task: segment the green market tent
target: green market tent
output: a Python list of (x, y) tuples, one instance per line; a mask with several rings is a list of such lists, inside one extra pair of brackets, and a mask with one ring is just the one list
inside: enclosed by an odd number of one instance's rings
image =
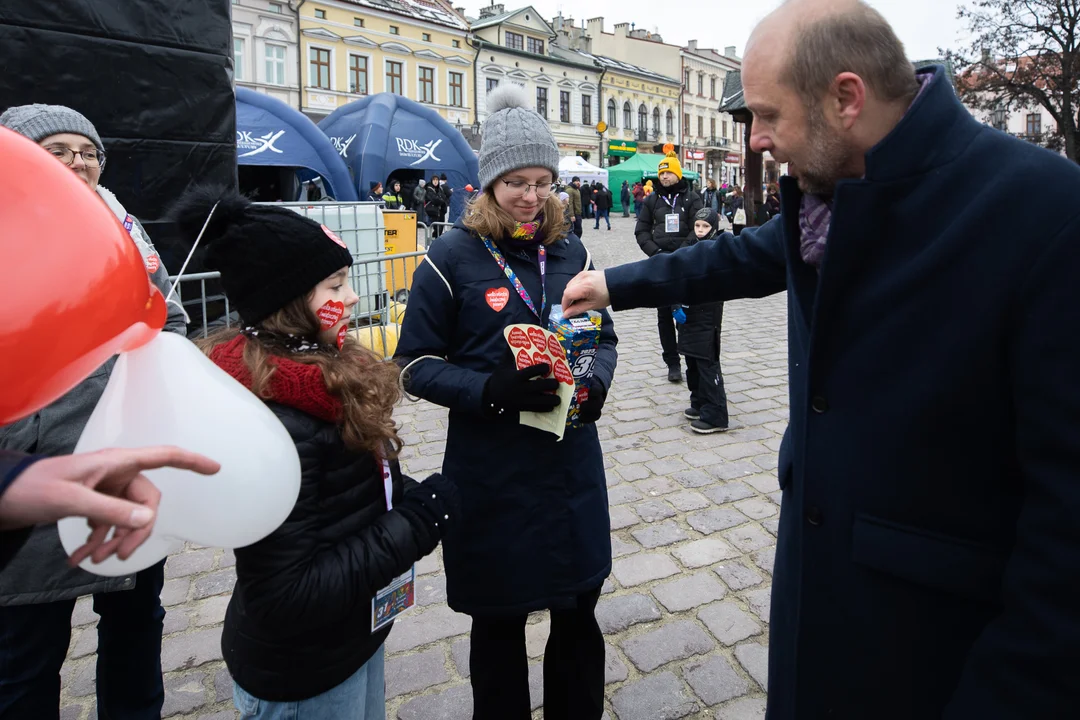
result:
[[(639, 154), (608, 168), (609, 188), (612, 192), (614, 203), (613, 210), (621, 212), (622, 208), (620, 193), (623, 180), (628, 181), (630, 188), (637, 182), (647, 179), (654, 179), (654, 186), (658, 185), (657, 176), (657, 167), (664, 156), (657, 154)], [(684, 170), (683, 177), (690, 181), (699, 180), (699, 174), (689, 170)]]

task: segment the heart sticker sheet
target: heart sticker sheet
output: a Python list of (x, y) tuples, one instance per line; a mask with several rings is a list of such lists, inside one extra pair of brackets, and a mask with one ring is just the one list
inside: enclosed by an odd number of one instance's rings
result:
[(520, 424), (553, 433), (561, 442), (567, 425), (567, 416), (575, 390), (574, 378), (567, 361), (565, 351), (555, 334), (536, 325), (516, 324), (504, 328), (504, 336), (515, 357), (516, 366), (518, 370), (534, 365), (547, 363), (551, 368), (547, 378), (554, 377), (559, 383), (558, 396), (561, 404), (549, 413), (520, 412)]

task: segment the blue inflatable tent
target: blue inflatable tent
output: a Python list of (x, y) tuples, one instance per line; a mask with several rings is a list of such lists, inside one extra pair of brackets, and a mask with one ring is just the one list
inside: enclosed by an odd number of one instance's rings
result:
[(339, 108), (319, 123), (319, 127), (342, 153), (356, 181), (356, 188), (361, 198), (367, 198), (371, 182), (386, 183), (391, 176), (401, 180), (405, 188), (413, 187), (418, 179), (430, 180), (432, 175), (445, 173), (453, 191), (448, 219), (452, 221), (461, 215), (468, 192), (463, 191), (466, 185), (478, 186), (478, 163), (475, 153), (460, 133), (434, 110), (416, 102), (392, 93), (381, 93), (359, 99)]
[(358, 197), (344, 161), (330, 141), (311, 120), (279, 99), (239, 86), (236, 90), (236, 136), (238, 165), (286, 168), (296, 168), (305, 179), (310, 179), (314, 173), (321, 177), (328, 195), (339, 201), (357, 201)]

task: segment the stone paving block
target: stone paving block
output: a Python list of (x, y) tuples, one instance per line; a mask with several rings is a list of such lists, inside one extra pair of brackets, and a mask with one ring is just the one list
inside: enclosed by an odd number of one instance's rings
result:
[(714, 452), (707, 450), (703, 451), (697, 451), (689, 453), (683, 456), (683, 460), (691, 466), (696, 468), (700, 468), (714, 465), (723, 462), (723, 458)]
[(782, 505), (782, 491), (777, 491), (769, 494), (768, 497), (778, 506)]
[(656, 477), (650, 479), (635, 483), (635, 487), (643, 493), (653, 497), (666, 495), (681, 489), (681, 486), (666, 477)]
[(201, 626), (215, 625), (223, 622), (230, 599), (232, 595), (223, 595), (209, 598), (197, 605), (195, 611), (197, 615), (196, 625)]
[(667, 545), (686, 540), (688, 536), (683, 529), (671, 521), (665, 521), (640, 529), (632, 531), (632, 535), (643, 547), (650, 549)]
[(234, 684), (231, 675), (226, 667), (222, 667), (215, 674), (214, 680), (215, 702), (221, 702), (229, 700), (233, 697), (233, 688)]
[(621, 484), (608, 489), (608, 499), (609, 505), (614, 506), (620, 505), (641, 500), (643, 496), (639, 491), (632, 486), (627, 484)]
[(603, 599), (598, 602), (595, 612), (598, 624), (604, 634), (612, 634), (620, 632), (635, 624), (658, 621), (662, 614), (649, 596), (638, 594), (626, 595)]
[(745, 478), (744, 482), (755, 489), (757, 492), (765, 494), (779, 490), (779, 483), (775, 474), (763, 473), (764, 474), (753, 475)]
[(664, 498), (678, 510), (682, 512), (688, 512), (708, 507), (709, 503), (705, 496), (698, 492), (688, 490), (684, 490), (673, 494)]
[(611, 539), (612, 547), (612, 559), (617, 558), (637, 552), (640, 548), (636, 544), (626, 542), (617, 537), (613, 536)]
[(667, 502), (657, 499), (651, 499), (635, 504), (633, 508), (641, 519), (646, 522), (650, 523), (672, 517), (676, 515), (676, 511)]
[(747, 485), (739, 481), (730, 481), (710, 488), (704, 491), (704, 494), (717, 505), (721, 505), (753, 497), (755, 492)]
[(469, 664), (470, 650), (471, 645), (469, 636), (467, 636), (454, 640), (451, 645), (451, 657), (455, 668), (457, 672), (462, 678), (470, 678), (470, 668)]
[(732, 508), (711, 508), (706, 510), (698, 511), (687, 516), (687, 522), (696, 530), (706, 535), (745, 523), (747, 518)]
[(197, 720), (235, 720), (237, 716), (235, 709), (230, 711), (222, 711), (211, 714), (200, 715)]
[(755, 564), (760, 568), (771, 574), (773, 573), (775, 554), (775, 545), (761, 550), (753, 554), (752, 558)]
[(68, 662), (63, 666), (60, 674), (61, 678), (61, 686), (66, 692), (68, 696), (73, 698), (90, 697), (94, 695), (96, 690), (96, 668), (95, 659), (91, 658), (75, 662)]
[(528, 658), (540, 658), (544, 653), (545, 648), (550, 632), (550, 618), (546, 612), (539, 622), (531, 622), (526, 624), (525, 629), (526, 650)]
[(701, 572), (692, 575), (680, 578), (657, 586), (652, 590), (653, 594), (669, 612), (679, 612), (721, 599), (726, 593), (726, 588), (711, 573)]
[(59, 720), (80, 720), (82, 716), (83, 708), (81, 705), (67, 705), (60, 709), (59, 716)]
[(453, 611), (447, 606), (439, 605), (430, 608), (421, 613), (414, 610), (395, 622), (394, 628), (386, 642), (387, 653), (403, 652), (433, 642), (465, 633), (471, 629), (471, 617)]
[(96, 652), (98, 640), (98, 633), (96, 627), (88, 627), (79, 633), (78, 637), (70, 646), (68, 657), (75, 659), (81, 658)]
[(779, 517), (775, 517), (762, 521), (761, 525), (775, 537), (778, 536), (779, 522)]
[(197, 600), (225, 593), (231, 593), (236, 581), (236, 574), (234, 569), (230, 568), (211, 573), (195, 579), (193, 598)]
[(417, 579), (416, 584), (416, 601), (418, 606), (425, 606), (442, 603), (446, 603), (446, 579), (445, 575), (440, 574), (438, 575), (428, 575)]
[(736, 647), (734, 655), (746, 671), (760, 686), (764, 691), (767, 687), (768, 673), (768, 649), (766, 645), (754, 643), (747, 643)]
[(697, 469), (677, 472), (672, 474), (671, 477), (678, 482), (685, 488), (697, 488), (712, 485), (716, 479)]
[(615, 461), (621, 465), (627, 465), (627, 466), (646, 463), (655, 459), (652, 453), (646, 450), (635, 449), (631, 450), (624, 450), (613, 454), (612, 456)]
[(635, 525), (640, 522), (639, 518), (628, 506), (618, 506), (610, 509), (609, 513), (611, 526), (612, 531)]
[(692, 661), (683, 668), (683, 676), (698, 697), (708, 706), (713, 706), (744, 695), (749, 691), (749, 685), (731, 666), (726, 658), (717, 655), (701, 661)]
[(628, 670), (625, 665), (619, 657), (617, 651), (609, 644), (605, 644), (605, 685), (624, 681), (628, 676)]
[(163, 624), (163, 635), (169, 635), (184, 631), (190, 626), (190, 618), (187, 610), (182, 606), (174, 606), (167, 609)]
[(746, 592), (743, 596), (750, 608), (763, 622), (768, 623), (769, 617), (771, 590), (771, 586), (757, 590)]
[(667, 663), (710, 652), (717, 644), (694, 622), (687, 620), (679, 620), (663, 624), (656, 629), (621, 642), (621, 646), (628, 659), (642, 672), (650, 672)]
[(620, 422), (629, 422), (639, 420), (648, 420), (655, 416), (655, 411), (651, 406), (646, 408), (638, 408), (614, 412), (613, 417)]
[(766, 700), (759, 698), (744, 698), (734, 702), (730, 705), (717, 711), (717, 720), (764, 720), (766, 709)]
[(219, 558), (218, 565), (219, 568), (234, 567), (236, 563), (235, 554), (233, 550), (229, 549), (225, 549)]
[(653, 424), (649, 419), (629, 422), (620, 422), (612, 426), (613, 432), (618, 436), (624, 436), (647, 432), (655, 428)]
[(753, 497), (735, 503), (734, 506), (745, 515), (756, 520), (761, 520), (778, 514), (779, 510), (778, 506), (764, 498), (757, 497)]
[(530, 709), (535, 710), (543, 704), (543, 667), (542, 663), (535, 663), (530, 665), (528, 675), (530, 695)]
[(645, 463), (645, 464), (654, 474), (662, 476), (667, 476), (677, 472), (689, 469), (689, 465), (679, 457), (684, 453), (680, 453), (680, 456), (673, 456), (655, 460)]
[(190, 576), (194, 574), (206, 572), (213, 568), (215, 561), (216, 550), (209, 548), (199, 550), (183, 552), (169, 557), (166, 562), (164, 573), (167, 579)]
[(762, 629), (761, 625), (752, 617), (743, 611), (732, 602), (726, 601), (704, 607), (696, 614), (713, 635), (725, 645), (730, 646), (760, 633)]
[(765, 531), (755, 524), (749, 524), (728, 530), (721, 534), (726, 540), (743, 553), (749, 553), (775, 544), (776, 538)]
[(614, 561), (612, 573), (621, 586), (629, 588), (640, 584), (667, 577), (678, 573), (679, 569), (668, 555), (656, 553), (639, 553), (634, 555)]
[[(649, 451), (658, 458), (663, 459), (680, 456), (693, 451), (688, 437), (684, 436), (684, 439), (655, 444), (649, 447)], [(664, 469), (655, 472), (660, 475), (670, 474), (670, 469)], [(676, 418), (679, 424), (681, 425), (687, 422), (685, 418)], [(685, 463), (680, 467), (685, 468)]]
[(164, 639), (162, 643), (162, 652), (161, 659), (163, 672), (192, 669), (200, 666), (208, 662), (222, 660), (220, 642), (221, 628), (205, 630), (183, 635), (175, 635)]
[(391, 699), (409, 693), (421, 691), (433, 686), (449, 681), (450, 677), (445, 667), (445, 654), (443, 648), (435, 648), (420, 653), (391, 657), (386, 660), (385, 669), (386, 698)]
[(728, 481), (748, 477), (756, 474), (760, 472), (760, 468), (748, 462), (726, 462), (706, 469), (709, 473), (719, 479)]
[(690, 695), (681, 682), (673, 673), (665, 671), (627, 684), (614, 692), (611, 697), (611, 703), (618, 720), (679, 720), (701, 709), (700, 703)]
[(602, 587), (601, 592), (602, 595), (613, 593), (615, 589), (614, 583), (612, 582), (610, 578), (606, 578)]
[(76, 603), (73, 611), (71, 623), (72, 627), (79, 627), (93, 623), (97, 621), (99, 617), (93, 610), (93, 598), (88, 596), (79, 599)]
[(672, 554), (684, 565), (690, 568), (695, 568), (713, 564), (722, 560), (739, 556), (737, 552), (727, 543), (719, 538), (710, 537), (688, 543), (673, 550)]
[(165, 699), (161, 714), (161, 718), (166, 718), (192, 712), (206, 703), (206, 692), (204, 688), (205, 675), (201, 673), (188, 673), (186, 674), (169, 676), (164, 679)]
[(439, 693), (421, 696), (407, 701), (398, 709), (397, 716), (398, 720), (471, 720), (473, 709), (471, 685), (467, 683), (449, 688)]
[(759, 584), (763, 579), (761, 575), (754, 569), (749, 568), (742, 563), (737, 562), (727, 562), (722, 565), (715, 568), (715, 572), (721, 577), (729, 588), (736, 591)]
[[(681, 428), (675, 427), (670, 427), (651, 433), (649, 437), (650, 441), (656, 444), (685, 439), (687, 435)], [(681, 425), (688, 422), (680, 413), (678, 417), (674, 418)], [(655, 417), (654, 422), (659, 419)]]
[(190, 587), (190, 580), (186, 578), (179, 578), (181, 579), (165, 580), (160, 597), (163, 606), (167, 607), (179, 604), (186, 601)]
[(627, 466), (618, 466), (615, 471), (619, 477), (623, 480), (631, 482), (648, 478), (652, 473), (642, 465), (629, 465)]

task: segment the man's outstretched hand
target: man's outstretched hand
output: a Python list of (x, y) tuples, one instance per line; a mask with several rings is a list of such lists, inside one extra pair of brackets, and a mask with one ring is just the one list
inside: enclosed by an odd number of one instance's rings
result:
[[(221, 469), (218, 463), (203, 456), (173, 447), (152, 447), (139, 449), (113, 449), (42, 459), (24, 469), (0, 498), (0, 528), (9, 529), (57, 521), (66, 517), (86, 517), (94, 529), (87, 542), (72, 555), (69, 562), (73, 567), (89, 556), (97, 563), (115, 553), (120, 559), (126, 559), (148, 538), (153, 528), (161, 495), (156, 486), (141, 472), (169, 466), (211, 476)], [(113, 527), (116, 533), (105, 541)]]
[(610, 304), (610, 300), (604, 271), (583, 271), (571, 280), (566, 287), (562, 300), (563, 313), (565, 317), (573, 317), (584, 313), (590, 310), (597, 310), (605, 308)]

